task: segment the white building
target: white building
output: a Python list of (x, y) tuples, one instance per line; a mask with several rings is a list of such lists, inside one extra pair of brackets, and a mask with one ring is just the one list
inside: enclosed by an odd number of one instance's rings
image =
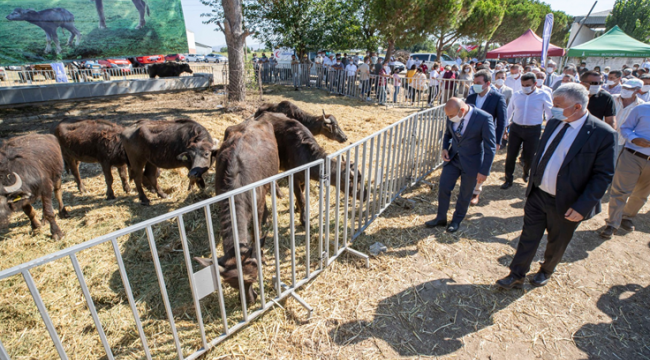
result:
[(200, 54), (204, 55), (207, 54), (212, 53), (213, 49), (211, 46), (196, 42), (195, 41), (196, 49), (195, 47), (196, 54)]
[[(600, 12), (592, 13), (584, 23), (581, 30), (580, 27), (586, 15), (575, 17), (570, 32), (569, 40), (568, 44), (571, 44), (572, 47), (585, 43), (595, 38), (598, 34), (603, 32), (605, 29), (606, 20), (612, 10), (608, 10)], [(580, 32), (578, 33), (579, 28)]]
[(190, 31), (191, 30), (186, 30), (187, 39), (188, 43), (189, 54), (194, 54), (198, 53), (196, 51), (195, 37), (194, 32)]

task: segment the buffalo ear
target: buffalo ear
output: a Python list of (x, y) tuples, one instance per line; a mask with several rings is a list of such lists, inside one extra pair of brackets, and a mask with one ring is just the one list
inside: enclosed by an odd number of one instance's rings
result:
[(187, 161), (189, 160), (189, 156), (187, 152), (183, 152), (177, 156), (177, 160), (182, 161)]

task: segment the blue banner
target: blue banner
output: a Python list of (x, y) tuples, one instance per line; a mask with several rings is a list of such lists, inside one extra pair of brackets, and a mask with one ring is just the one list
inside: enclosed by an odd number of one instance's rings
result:
[(549, 45), (553, 27), (554, 17), (552, 13), (546, 15), (543, 33), (542, 51), (541, 58), (541, 64), (546, 67), (547, 58)]

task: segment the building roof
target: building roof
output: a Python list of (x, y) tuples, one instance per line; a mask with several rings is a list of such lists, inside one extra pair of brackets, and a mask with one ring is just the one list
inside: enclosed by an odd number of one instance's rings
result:
[(571, 48), (568, 53), (568, 57), (646, 57), (650, 56), (650, 46), (631, 37), (624, 33), (618, 26), (617, 25), (601, 36), (583, 44)]
[(195, 41), (195, 45), (198, 47), (201, 47), (213, 49), (212, 48), (211, 46), (196, 42)]
[[(584, 25), (591, 27), (605, 26), (606, 21), (607, 17), (611, 14), (612, 10), (599, 11), (601, 12), (592, 13), (587, 20)], [(574, 23), (578, 23), (582, 21), (587, 15), (583, 15), (581, 16), (576, 16), (574, 19)]]

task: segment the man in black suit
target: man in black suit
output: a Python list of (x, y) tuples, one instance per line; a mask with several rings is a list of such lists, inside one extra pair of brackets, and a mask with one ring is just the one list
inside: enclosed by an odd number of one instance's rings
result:
[[(467, 104), (462, 100), (457, 98), (450, 98), (446, 104), (444, 109), (447, 116), (446, 129), (443, 139), (442, 157), (445, 162), (440, 179), (437, 215), (435, 219), (424, 223), (428, 227), (448, 226), (446, 231), (452, 233), (457, 231), (468, 210), (473, 190), (477, 183), (483, 183), (489, 175), (496, 149), (494, 122), (488, 113)], [(460, 190), (451, 223), (447, 226), (447, 212), (449, 208), (452, 192), (459, 177), (461, 178)]]
[[(500, 143), (504, 133), (507, 119), (506, 117), (507, 109), (505, 97), (497, 91), (491, 87), (491, 74), (486, 70), (481, 70), (474, 75), (473, 82), (473, 94), (469, 95), (466, 101), (467, 105), (472, 105), (490, 114), (495, 122), (495, 136), (497, 140), (496, 150), (500, 150)], [(479, 201), (479, 197), (482, 190), (482, 184), (476, 184), (470, 205), (477, 205)]]
[(617, 133), (610, 126), (588, 113), (589, 92), (580, 84), (573, 83), (561, 86), (553, 95), (553, 118), (548, 122), (532, 164), (531, 175), (526, 194), (527, 198), (524, 210), (524, 224), (515, 255), (510, 265), (510, 275), (497, 281), (497, 285), (506, 289), (521, 288), (545, 231), (548, 231), (548, 243), (544, 256), (544, 261), (539, 271), (530, 282), (534, 287), (545, 286), (560, 261), (575, 231), (581, 222), (592, 217), (601, 211), (601, 200), (613, 178), (615, 167), (615, 148)]

